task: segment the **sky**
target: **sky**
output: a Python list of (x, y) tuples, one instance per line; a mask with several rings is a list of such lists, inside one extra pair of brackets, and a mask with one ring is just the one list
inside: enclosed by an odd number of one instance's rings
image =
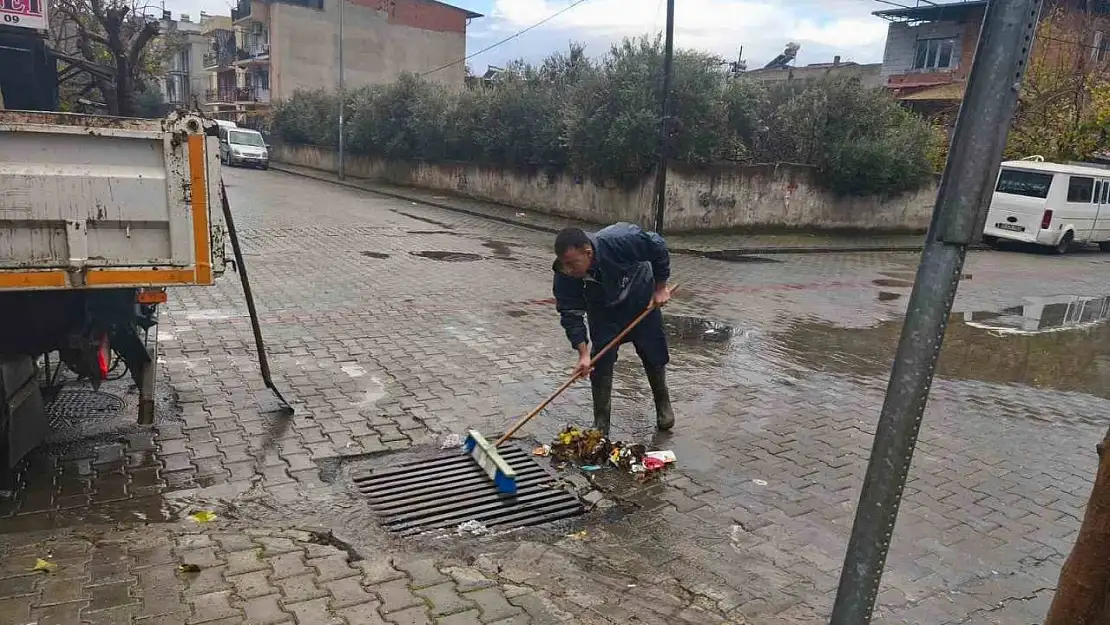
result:
[[(888, 23), (871, 15), (872, 11), (890, 7), (873, 0), (676, 0), (675, 36), (676, 46), (707, 50), (734, 61), (742, 47), (749, 69), (759, 68), (777, 55), (791, 41), (800, 44), (796, 65), (831, 61), (834, 55), (840, 55), (843, 61), (880, 62)], [(589, 55), (600, 56), (623, 37), (662, 32), (666, 19), (665, 0), (587, 0), (539, 27), (467, 61), (475, 73), (482, 73), (488, 65), (500, 66), (513, 59), (538, 61), (551, 52), (566, 49), (570, 42), (583, 42)], [(467, 54), (471, 54), (539, 22), (573, 3), (569, 0), (445, 0), (450, 3), (485, 15), (472, 21), (468, 30)], [(195, 20), (200, 10), (229, 15), (229, 0), (165, 0), (165, 7), (175, 15), (188, 11)]]

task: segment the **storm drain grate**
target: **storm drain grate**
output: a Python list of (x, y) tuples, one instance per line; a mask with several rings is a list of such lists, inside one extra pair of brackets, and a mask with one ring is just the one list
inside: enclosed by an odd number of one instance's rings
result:
[(124, 408), (125, 404), (123, 400), (115, 395), (86, 388), (63, 388), (58, 391), (56, 396), (46, 404), (46, 410), (51, 426), (55, 428), (71, 425), (84, 420), (101, 420), (115, 418)]
[(391, 532), (409, 535), (435, 530), (450, 529), (469, 522), (477, 522), (488, 528), (501, 530), (541, 524), (583, 514), (584, 509), (577, 497), (557, 487), (553, 478), (527, 453), (515, 447), (501, 447), (498, 451), (517, 473), (517, 495), (505, 495), (499, 492), (486, 475), (469, 456), (462, 454), (403, 464), (355, 476), (354, 480), (359, 491), (369, 499), (370, 506), (382, 519), (383, 526)]

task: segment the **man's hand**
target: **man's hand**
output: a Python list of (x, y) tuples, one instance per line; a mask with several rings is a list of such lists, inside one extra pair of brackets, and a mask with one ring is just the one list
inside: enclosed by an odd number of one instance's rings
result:
[(667, 304), (671, 298), (671, 289), (666, 284), (656, 285), (652, 300), (653, 306), (660, 308)]
[(591, 371), (591, 365), (590, 367), (591, 358), (588, 343), (581, 343), (577, 348), (579, 355), (576, 365), (572, 371), (572, 375), (577, 378), (584, 377), (588, 375)]

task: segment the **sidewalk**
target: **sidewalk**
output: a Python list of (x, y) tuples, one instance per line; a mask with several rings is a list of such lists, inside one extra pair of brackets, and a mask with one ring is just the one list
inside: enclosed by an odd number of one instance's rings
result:
[[(668, 244), (672, 252), (725, 260), (748, 254), (770, 254), (840, 252), (916, 252), (922, 249), (923, 235), (910, 234), (842, 235), (826, 233), (756, 234), (705, 233), (668, 235)], [(272, 168), (283, 172), (329, 182), (388, 196), (520, 226), (539, 231), (555, 233), (566, 227), (575, 226), (595, 230), (599, 225), (570, 218), (549, 215), (417, 188), (397, 186), (359, 178), (348, 177), (341, 182), (334, 173), (283, 163), (271, 163)]]

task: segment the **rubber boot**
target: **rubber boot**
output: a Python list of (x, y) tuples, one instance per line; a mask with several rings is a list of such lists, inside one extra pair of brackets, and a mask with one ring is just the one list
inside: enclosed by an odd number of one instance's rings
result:
[(594, 428), (600, 431), (607, 437), (610, 431), (611, 401), (613, 377), (611, 375), (591, 377), (594, 419)]
[(657, 429), (661, 431), (669, 431), (674, 425), (675, 419), (666, 380), (665, 369), (646, 369), (648, 380), (651, 387), (657, 414)]

